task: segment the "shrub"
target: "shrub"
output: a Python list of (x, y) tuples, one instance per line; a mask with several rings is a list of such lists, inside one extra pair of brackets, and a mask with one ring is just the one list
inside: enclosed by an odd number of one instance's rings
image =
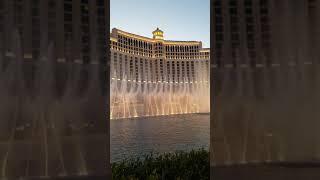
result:
[(143, 158), (130, 159), (126, 159), (120, 162), (112, 163), (112, 174), (113, 180), (174, 180), (208, 180), (210, 175), (209, 169), (210, 167), (209, 156), (209, 152), (203, 149), (193, 150), (189, 152), (178, 151), (173, 153), (167, 153), (159, 155), (156, 155), (152, 153), (144, 156)]

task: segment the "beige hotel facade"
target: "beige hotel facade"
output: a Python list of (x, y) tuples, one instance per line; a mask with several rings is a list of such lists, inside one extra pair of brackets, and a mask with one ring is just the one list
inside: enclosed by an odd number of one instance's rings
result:
[(210, 86), (209, 77), (210, 53), (209, 48), (203, 48), (201, 41), (172, 41), (164, 39), (164, 33), (158, 28), (152, 32), (153, 36), (152, 38), (145, 37), (113, 28), (110, 37), (110, 50), (111, 68), (110, 72), (111, 80), (111, 107), (111, 119), (128, 118), (134, 117), (166, 115), (209, 112), (209, 94)]
[[(144, 83), (159, 83), (157, 82), (174, 83), (191, 82), (195, 81), (197, 72), (196, 67), (201, 67), (201, 69), (206, 69), (206, 72), (209, 72), (210, 56), (210, 49), (202, 47), (202, 41), (173, 41), (164, 39), (164, 33), (158, 28), (152, 32), (153, 36), (152, 38), (142, 36), (123, 31), (119, 29), (113, 28), (110, 36), (111, 78), (114, 79), (120, 80), (124, 79)], [(209, 79), (209, 73), (207, 73), (205, 79)]]

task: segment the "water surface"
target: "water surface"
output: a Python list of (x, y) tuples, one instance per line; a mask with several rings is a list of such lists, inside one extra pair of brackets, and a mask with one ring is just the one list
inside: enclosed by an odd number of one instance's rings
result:
[(192, 149), (202, 148), (209, 149), (210, 125), (209, 114), (190, 114), (186, 115), (161, 116), (153, 117), (142, 117), (130, 119), (126, 119), (110, 120), (110, 135), (111, 161), (113, 162), (121, 160), (125, 158), (140, 157), (144, 154), (152, 152), (158, 153), (171, 152), (178, 150), (188, 151)]

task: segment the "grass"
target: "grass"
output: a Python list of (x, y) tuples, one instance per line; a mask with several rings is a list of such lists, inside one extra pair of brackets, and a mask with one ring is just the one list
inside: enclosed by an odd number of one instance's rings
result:
[(115, 180), (209, 180), (210, 175), (210, 171), (209, 152), (203, 149), (198, 150), (193, 150), (189, 152), (185, 152), (179, 151), (172, 153), (167, 153), (159, 155), (152, 154), (146, 155), (142, 158), (132, 159), (126, 159), (120, 162), (112, 163), (112, 179)]

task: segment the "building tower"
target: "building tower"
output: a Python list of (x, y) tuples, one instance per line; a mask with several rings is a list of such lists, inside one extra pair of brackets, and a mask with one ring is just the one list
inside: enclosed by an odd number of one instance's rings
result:
[(163, 32), (163, 31), (158, 28), (156, 30), (152, 32), (153, 34), (153, 39), (158, 39), (163, 40), (164, 39)]

